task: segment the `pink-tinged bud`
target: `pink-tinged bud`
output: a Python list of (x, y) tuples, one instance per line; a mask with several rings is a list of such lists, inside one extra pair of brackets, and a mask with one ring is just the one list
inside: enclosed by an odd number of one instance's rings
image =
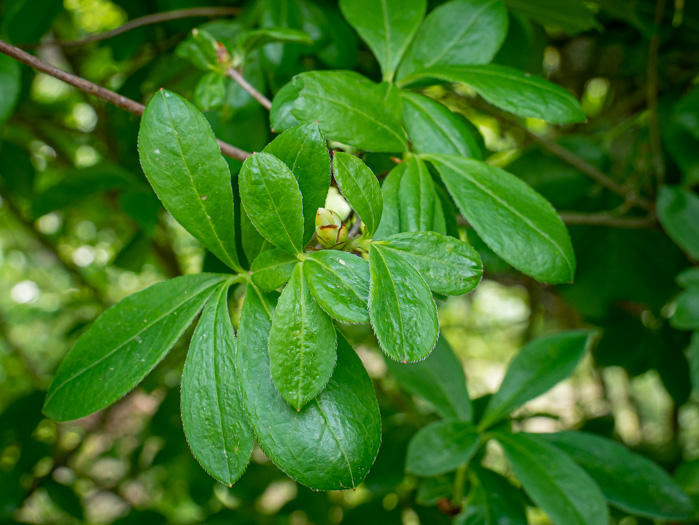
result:
[(342, 222), (341, 218), (336, 213), (329, 209), (323, 208), (319, 208), (316, 215), (315, 226), (315, 230), (317, 238), (321, 245), (327, 248), (338, 249), (342, 248), (347, 241), (348, 237), (348, 231), (346, 227)]

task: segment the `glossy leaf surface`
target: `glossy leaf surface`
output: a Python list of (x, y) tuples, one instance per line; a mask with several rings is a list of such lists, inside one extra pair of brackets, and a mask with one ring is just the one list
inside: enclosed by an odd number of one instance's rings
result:
[(682, 330), (699, 330), (699, 287), (693, 286), (679, 294), (676, 300), (674, 313), (670, 319), (670, 324), (675, 328)]
[(490, 470), (482, 468), (473, 469), (470, 479), (471, 486), (466, 505), (462, 513), (455, 518), (454, 525), (528, 525), (523, 495), (504, 477)]
[(401, 225), (401, 231), (406, 232), (433, 231), (435, 214), (438, 198), (432, 178), (425, 162), (418, 157), (412, 157), (407, 163), (407, 167), (401, 181), (398, 195)]
[(298, 261), (297, 257), (282, 249), (274, 248), (263, 252), (258, 255), (253, 262), (251, 278), (255, 285), (265, 291), (269, 291), (277, 289), (284, 285), (290, 278)]
[(365, 225), (369, 236), (373, 235), (378, 227), (382, 215), (383, 203), (381, 189), (376, 177), (364, 162), (354, 155), (338, 152), (333, 155), (334, 176), (340, 190)]
[(435, 476), (455, 470), (461, 465), (468, 462), (476, 452), (480, 444), (478, 431), (470, 423), (461, 421), (439, 421), (430, 424), (419, 431), (411, 440), (408, 447), (406, 462), (406, 471), (421, 476)]
[(394, 167), (385, 178), (381, 187), (383, 206), (381, 220), (377, 229), (373, 237), (378, 240), (391, 236), (400, 232), (400, 217), (399, 198), (398, 194), (401, 180), (406, 168), (406, 163), (401, 163)]

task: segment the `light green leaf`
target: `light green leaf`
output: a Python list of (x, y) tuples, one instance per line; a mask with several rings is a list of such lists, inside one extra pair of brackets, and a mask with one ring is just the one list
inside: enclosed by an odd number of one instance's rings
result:
[(399, 70), (398, 78), (402, 79), (416, 71), (434, 66), (449, 65), (486, 64), (493, 58), (505, 39), (508, 26), (508, 18), (506, 9), (500, 0), (453, 0), (438, 7), (431, 12), (421, 26), (411, 45)]
[(467, 85), (493, 105), (519, 116), (538, 118), (554, 123), (562, 124), (584, 122), (586, 117), (577, 99), (563, 88), (534, 75), (504, 66), (496, 65), (475, 65), (471, 66), (438, 66), (419, 71), (401, 81), (403, 87), (418, 82), (422, 84), (439, 82), (462, 83)]
[(499, 390), (491, 397), (480, 426), (484, 428), (510, 413), (515, 408), (547, 391), (555, 385), (572, 374), (587, 349), (590, 331), (574, 330), (538, 338), (525, 345), (511, 362)]
[(274, 245), (291, 253), (299, 253), (303, 246), (303, 217), (302, 196), (296, 178), (283, 162), (269, 153), (256, 153), (246, 159), (239, 174), (239, 183), (242, 204), (251, 222), (262, 236)]
[(221, 153), (215, 137), (206, 119), (192, 104), (174, 93), (161, 89), (150, 100), (142, 117), (138, 139), (138, 146), (141, 164), (145, 174), (165, 207), (177, 221), (221, 260), (235, 270), (241, 271), (235, 246), (234, 205), (229, 168)]
[(274, 386), (271, 376), (267, 341), (271, 327), (272, 302), (250, 285), (242, 309), (238, 337), (238, 369), (244, 406), (261, 448), (269, 458), (288, 475), (300, 483), (316, 490), (337, 490), (354, 488), (364, 479), (376, 457), (381, 439), (381, 425), (378, 405), (371, 381), (357, 355), (341, 335), (338, 336), (337, 365), (328, 384), (319, 397), (309, 403), (299, 412), (286, 403)]
[(369, 290), (370, 273), (368, 262), (362, 258), (345, 252), (333, 250), (323, 250), (312, 254), (304, 261), (304, 272), (310, 290), (313, 296), (322, 309), (334, 318), (342, 322), (355, 323), (369, 323), (369, 316), (367, 305)]
[(396, 70), (405, 52), (421, 22), (426, 10), (426, 0), (340, 0), (340, 7), (344, 16), (370, 48), (380, 64), (384, 80), (391, 81)]
[(695, 266), (686, 269), (682, 271), (677, 275), (675, 280), (677, 284), (684, 288), (687, 288), (695, 286), (699, 286), (699, 267)]
[(318, 305), (309, 290), (304, 275), (304, 263), (298, 263), (289, 282), (282, 292), (274, 317), (269, 338), (269, 352), (272, 378), (276, 387), (284, 399), (299, 411), (305, 405), (323, 390), (331, 376), (335, 365), (337, 340), (334, 326), (331, 319)]
[(240, 396), (235, 364), (237, 345), (229, 313), (227, 296), (230, 284), (226, 282), (217, 288), (204, 310), (192, 338), (182, 374), (181, 399), (183, 429), (193, 454), (208, 473), (230, 487), (243, 473), (249, 461), (254, 443), (253, 432), (245, 417)]
[(292, 128), (275, 138), (263, 151), (273, 155), (286, 164), (296, 179), (302, 195), (304, 224), (304, 230), (303, 243), (307, 243), (313, 235), (315, 227), (315, 218), (318, 208), (324, 207), (330, 184), (330, 159), (326, 143), (317, 124), (313, 123)]
[(210, 111), (220, 109), (225, 101), (226, 93), (226, 77), (217, 72), (209, 72), (202, 76), (195, 86), (193, 97), (194, 102), (201, 111)]
[(468, 422), (472, 420), (472, 405), (466, 385), (466, 380), (461, 363), (446, 340), (442, 335), (437, 342), (434, 349), (426, 359), (417, 363), (401, 364), (390, 359), (386, 360), (389, 371), (397, 380), (399, 384), (411, 393), (429, 402), (441, 417), (447, 419), (456, 419)]
[(253, 262), (251, 278), (253, 283), (262, 290), (269, 291), (277, 289), (284, 285), (290, 278), (299, 260), (293, 255), (284, 250), (276, 248), (264, 251), (257, 256)]
[(294, 104), (303, 86), (301, 82), (294, 82), (293, 80), (283, 86), (276, 94), (273, 100), (270, 112), (270, 124), (272, 132), (282, 132), (300, 124), (299, 122), (291, 113)]
[(442, 104), (420, 94), (408, 92), (403, 92), (403, 119), (408, 136), (414, 149), (418, 153), (438, 153), (463, 156), (482, 160), (482, 155), (474, 134), (478, 131), (466, 118), (450, 110)]
[(682, 292), (676, 299), (675, 310), (669, 322), (674, 328), (682, 330), (699, 330), (699, 287), (694, 286)]
[(398, 197), (400, 211), (401, 231), (406, 232), (429, 231), (434, 230), (434, 222), (438, 198), (432, 178), (426, 165), (419, 157), (412, 157), (407, 163), (407, 168), (401, 179)]
[(12, 58), (4, 54), (0, 54), (0, 124), (4, 123), (13, 111), (19, 97), (21, 89), (21, 70), (19, 62)]
[(490, 248), (512, 266), (542, 282), (555, 283), (569, 283), (573, 280), (575, 269), (575, 257), (569, 235), (563, 223), (549, 202), (525, 183), (510, 173), (476, 160), (446, 155), (427, 155), (426, 159), (434, 164), (440, 173), (448, 190), (464, 216)]
[(699, 259), (699, 196), (683, 188), (670, 186), (665, 186), (660, 189), (657, 202), (657, 208), (658, 218), (669, 237), (694, 259)]
[(311, 37), (305, 32), (300, 30), (284, 27), (270, 27), (266, 28), (248, 31), (241, 34), (237, 44), (241, 51), (245, 55), (270, 43), (295, 43), (308, 44), (312, 43)]
[(375, 239), (383, 239), (400, 232), (400, 218), (399, 199), (398, 194), (402, 177), (408, 165), (404, 162), (397, 165), (392, 169), (384, 180), (381, 188), (383, 205), (381, 220), (377, 229), (373, 237)]
[(568, 454), (573, 460), (581, 466), (600, 488), (609, 502), (616, 507), (631, 514), (659, 520), (681, 520), (690, 519), (693, 515), (692, 503), (689, 498), (664, 470), (648, 459), (632, 452), (622, 445), (611, 440), (592, 434), (580, 432), (563, 432), (540, 435), (545, 439)]
[(471, 489), (469, 493), (466, 505), (462, 513), (455, 518), (454, 525), (527, 525), (526, 511), (522, 494), (504, 477), (490, 470), (482, 468), (470, 469)]
[(212, 274), (199, 274), (180, 277), (157, 284), (130, 296), (104, 312), (90, 328), (81, 336), (62, 362), (48, 391), (43, 411), (50, 418), (60, 421), (72, 420), (86, 416), (111, 404), (131, 391), (163, 358), (198, 314), (217, 286), (225, 280), (227, 276)]
[(547, 513), (553, 523), (572, 525), (609, 525), (609, 514), (603, 494), (590, 476), (566, 454), (537, 435), (524, 433), (512, 434), (499, 433), (494, 436), (503, 448), (506, 456), (523, 487), (534, 503)]
[(406, 471), (421, 476), (435, 476), (456, 470), (460, 466), (469, 462), (480, 446), (479, 434), (471, 423), (460, 421), (439, 421), (430, 424), (419, 431), (411, 440), (408, 446), (406, 461)]
[(439, 326), (436, 308), (432, 295), (425, 281), (415, 268), (394, 251), (390, 250), (379, 244), (372, 244), (369, 254), (371, 277), (369, 297), (369, 309), (372, 326), (382, 349), (392, 359), (404, 362), (421, 360), (428, 356), (434, 347), (439, 333)]
[(401, 233), (388, 238), (382, 248), (390, 250), (395, 250), (409, 263), (416, 268), (432, 291), (445, 295), (459, 295), (472, 291), (479, 283), (483, 274), (483, 268), (479, 254), (471, 245), (458, 239), (433, 232), (414, 232), (412, 233)]
[(365, 225), (369, 236), (373, 235), (377, 228), (381, 219), (383, 207), (381, 188), (375, 176), (362, 160), (355, 156), (347, 153), (338, 152), (333, 155), (334, 176), (338, 186), (344, 196)]

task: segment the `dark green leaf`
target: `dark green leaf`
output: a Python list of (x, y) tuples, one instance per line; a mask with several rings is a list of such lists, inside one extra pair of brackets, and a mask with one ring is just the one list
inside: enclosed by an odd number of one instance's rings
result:
[(295, 480), (316, 490), (333, 490), (354, 488), (363, 480), (376, 457), (381, 439), (379, 409), (371, 382), (359, 358), (342, 336), (338, 336), (338, 361), (330, 381), (319, 397), (308, 404), (299, 413), (284, 401), (276, 389), (271, 378), (267, 341), (271, 327), (272, 302), (249, 286), (243, 307), (238, 335), (238, 373), (240, 378), (244, 407), (262, 449), (275, 464)]
[(493, 105), (522, 117), (533, 117), (560, 124), (584, 122), (586, 117), (577, 99), (566, 90), (537, 76), (504, 66), (496, 65), (475, 65), (473, 66), (437, 66), (420, 71), (403, 80), (402, 85), (408, 85), (416, 80), (422, 83), (438, 81), (466, 84)]
[(269, 338), (269, 353), (272, 377), (275, 385), (284, 399), (299, 411), (310, 401), (318, 396), (330, 379), (335, 365), (337, 340), (334, 326), (330, 317), (320, 308), (311, 294), (304, 276), (305, 263), (301, 263), (296, 266), (289, 282), (283, 291), (276, 309)]
[(286, 164), (296, 178), (302, 195), (304, 224), (304, 232), (303, 243), (309, 242), (314, 232), (317, 209), (324, 206), (330, 183), (330, 160), (326, 144), (317, 123), (292, 128), (275, 138), (263, 151), (272, 154)]
[(42, 487), (47, 493), (53, 502), (57, 507), (71, 516), (81, 521), (85, 519), (84, 517), (83, 506), (79, 497), (71, 487), (57, 482), (52, 479), (42, 482)]
[(382, 0), (378, 3), (374, 0), (340, 0), (340, 7), (344, 16), (359, 34), (373, 52), (381, 66), (384, 80), (392, 81), (394, 74), (424, 15), (427, 7), (425, 0)]
[(235, 246), (235, 234), (233, 198), (229, 168), (221, 153), (215, 137), (206, 119), (193, 105), (178, 95), (161, 89), (151, 98), (142, 117), (138, 139), (138, 145), (141, 164), (149, 181), (166, 208), (179, 223), (227, 265), (236, 270), (241, 270)]
[(697, 140), (699, 140), (699, 89), (694, 88), (677, 103), (674, 111), (673, 120), (681, 126)]
[(200, 274), (180, 277), (154, 285), (123, 300), (103, 313), (86, 333), (82, 335), (61, 363), (47, 394), (43, 410), (48, 417), (61, 421), (76, 419), (88, 415), (109, 405), (129, 392), (158, 364), (195, 318), (215, 289), (227, 276), (213, 274)]
[[(570, 36), (599, 26), (589, 7), (581, 0), (504, 0), (507, 7), (528, 17), (542, 25), (558, 27)], [(612, 2), (602, 2), (599, 7), (607, 7), (604, 5)]]
[(220, 109), (224, 103), (226, 95), (226, 77), (217, 72), (210, 72), (202, 76), (195, 87), (193, 98), (195, 105), (202, 111), (208, 111)]
[(373, 237), (376, 239), (383, 239), (400, 232), (400, 224), (399, 193), (400, 183), (407, 166), (405, 162), (397, 165), (392, 169), (384, 180), (381, 188), (383, 205), (381, 220), (377, 229)]
[(679, 273), (676, 278), (676, 283), (683, 287), (687, 288), (695, 286), (699, 286), (699, 267), (694, 267), (688, 268)]
[(499, 389), (491, 398), (481, 423), (483, 427), (493, 423), (524, 403), (547, 391), (555, 385), (572, 374), (587, 349), (590, 332), (582, 330), (573, 330), (538, 338), (525, 345), (514, 358), (510, 365)]
[(675, 310), (670, 320), (670, 324), (675, 328), (682, 330), (699, 330), (699, 287), (694, 286), (683, 292), (677, 297), (676, 302)]
[(461, 115), (453, 112), (443, 105), (423, 95), (409, 92), (403, 92), (403, 118), (407, 133), (413, 147), (417, 153), (439, 153), (464, 156), (482, 160), (482, 155), (477, 141), (474, 136), (474, 126)]
[(688, 361), (690, 365), (690, 376), (692, 388), (696, 391), (699, 391), (699, 332), (693, 333), (688, 351)]
[(461, 465), (468, 463), (480, 446), (479, 434), (470, 423), (462, 421), (437, 421), (423, 428), (417, 433), (409, 443), (406, 460), (406, 471), (421, 476), (435, 476), (455, 470)]
[(398, 194), (401, 230), (403, 232), (434, 231), (434, 222), (437, 203), (438, 199), (433, 181), (425, 162), (418, 157), (412, 157), (407, 163), (407, 167), (402, 177)]
[(333, 156), (334, 176), (340, 190), (367, 228), (367, 234), (371, 237), (378, 227), (382, 215), (383, 201), (380, 186), (375, 176), (362, 160), (355, 156), (347, 153), (338, 152)]
[(21, 88), (21, 71), (19, 62), (7, 55), (0, 54), (0, 124), (4, 123), (6, 119), (10, 116), (18, 100)]
[(580, 467), (566, 454), (537, 435), (524, 433), (512, 434), (498, 434), (493, 435), (501, 445), (524, 489), (534, 502), (547, 513), (553, 523), (572, 525), (609, 525), (609, 515), (604, 496), (599, 488), (584, 470)]
[(248, 261), (254, 261), (258, 255), (267, 249), (272, 248), (272, 245), (263, 237), (259, 233), (255, 228), (250, 220), (244, 210), (241, 210), (240, 216), (241, 230), (241, 242), (244, 253)]
[(4, 3), (2, 15), (2, 32), (9, 37), (9, 41), (22, 44), (36, 42), (48, 31), (53, 21), (64, 8), (63, 3), (56, 0), (15, 0)]
[(575, 269), (575, 257), (569, 236), (565, 226), (548, 201), (521, 180), (505, 171), (476, 160), (446, 155), (428, 155), (428, 160), (435, 164), (461, 212), (488, 246), (511, 265), (538, 280), (551, 283), (569, 283), (573, 280)]
[(240, 397), (235, 364), (237, 345), (230, 317), (227, 297), (230, 283), (223, 283), (215, 291), (202, 314), (192, 338), (183, 371), (181, 391), (181, 408), (184, 432), (193, 454), (208, 473), (230, 487), (243, 473), (249, 461), (254, 443), (254, 435), (245, 417)]
[(487, 64), (495, 55), (505, 38), (508, 24), (507, 11), (500, 0), (455, 0), (444, 4), (432, 11), (421, 26), (409, 49), (399, 70), (398, 78), (403, 78), (418, 70), (433, 66), (452, 65)]
[(263, 237), (276, 246), (292, 253), (299, 253), (303, 246), (303, 230), (302, 197), (296, 178), (283, 162), (269, 153), (257, 153), (252, 155), (244, 162), (239, 175), (239, 182), (242, 205), (251, 222)]
[(297, 82), (291, 81), (283, 86), (275, 95), (270, 112), (270, 124), (272, 132), (282, 132), (291, 128), (299, 125), (299, 121), (291, 114), (294, 104), (299, 95), (303, 86), (301, 82)]
[(369, 315), (367, 307), (370, 277), (369, 264), (362, 258), (345, 252), (333, 250), (323, 250), (313, 254), (304, 261), (304, 271), (310, 290), (318, 304), (332, 317), (342, 322), (355, 323), (369, 323)]
[(658, 218), (669, 237), (694, 259), (699, 259), (699, 196), (683, 188), (670, 186), (665, 186), (660, 189), (657, 202), (657, 208)]
[(285, 284), (290, 279), (296, 265), (299, 261), (297, 257), (284, 250), (277, 248), (264, 251), (257, 256), (252, 264), (251, 271), (252, 269), (251, 279), (256, 286), (265, 291), (269, 291), (277, 289)]
[(682, 520), (692, 518), (693, 511), (690, 499), (663, 469), (644, 457), (633, 453), (622, 445), (611, 440), (592, 434), (580, 432), (560, 432), (540, 436), (565, 452), (584, 469), (600, 488), (609, 502), (613, 505), (631, 514), (659, 520)]
[(300, 30), (283, 27), (269, 27), (267, 28), (249, 31), (241, 34), (238, 44), (241, 51), (246, 55), (252, 51), (271, 43), (301, 43), (310, 44), (312, 41), (311, 37), (305, 32)]
[(369, 309), (372, 326), (382, 349), (392, 359), (404, 362), (421, 360), (428, 356), (434, 347), (439, 333), (439, 326), (436, 307), (429, 288), (418, 271), (396, 252), (378, 244), (372, 244), (369, 257), (371, 276), (369, 299)]
[(524, 500), (520, 492), (504, 477), (490, 470), (482, 468), (478, 468), (471, 471), (471, 488), (464, 511), (454, 519), (454, 525), (527, 525), (527, 521)]

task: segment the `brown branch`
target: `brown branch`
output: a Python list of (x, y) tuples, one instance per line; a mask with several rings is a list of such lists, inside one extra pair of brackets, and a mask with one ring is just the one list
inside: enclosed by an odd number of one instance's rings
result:
[[(137, 102), (82, 78), (64, 71), (18, 48), (0, 40), (0, 52), (5, 54), (35, 69), (69, 84), (79, 89), (139, 116), (143, 113), (145, 106)], [(217, 139), (222, 154), (237, 160), (244, 161), (251, 153)]]
[(646, 94), (646, 98), (649, 111), (649, 139), (653, 165), (659, 186), (665, 183), (665, 167), (660, 134), (658, 107), (658, 71), (659, 61), (658, 57), (660, 44), (660, 27), (662, 22), (665, 6), (665, 0), (658, 0), (656, 6), (654, 21), (654, 32), (650, 39), (648, 47)]
[(645, 217), (619, 217), (606, 212), (594, 213), (563, 212), (558, 214), (564, 222), (569, 225), (591, 225), (625, 229), (647, 229), (657, 226), (657, 218), (653, 215), (649, 215)]
[(136, 28), (159, 23), (187, 18), (200, 17), (214, 17), (239, 14), (241, 10), (237, 7), (200, 7), (176, 10), (148, 15), (138, 18), (129, 21), (115, 29), (107, 32), (89, 36), (83, 39), (68, 41), (54, 40), (45, 42), (22, 44), (17, 46), (24, 49), (32, 49), (52, 46), (69, 47), (81, 46), (87, 44), (112, 38)]
[(237, 69), (232, 67), (227, 70), (227, 76), (232, 79), (237, 83), (266, 109), (270, 110), (272, 106), (272, 102), (249, 83)]

